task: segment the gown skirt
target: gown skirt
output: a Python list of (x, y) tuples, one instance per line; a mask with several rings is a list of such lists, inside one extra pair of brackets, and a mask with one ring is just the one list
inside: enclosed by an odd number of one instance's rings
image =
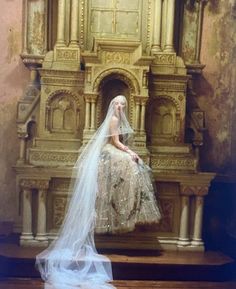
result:
[(161, 217), (160, 211), (157, 202), (151, 173), (151, 169), (140, 160), (137, 164), (127, 152), (120, 150), (110, 143), (107, 143), (102, 150), (100, 157), (98, 171), (98, 190), (96, 202), (96, 215), (97, 213), (95, 232), (99, 234), (116, 234), (130, 232), (134, 230), (137, 225), (140, 225), (158, 223)]

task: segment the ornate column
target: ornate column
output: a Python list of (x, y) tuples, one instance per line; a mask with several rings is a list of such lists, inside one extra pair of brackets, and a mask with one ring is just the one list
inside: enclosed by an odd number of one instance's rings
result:
[(167, 10), (167, 17), (166, 26), (167, 24), (166, 35), (164, 51), (167, 52), (174, 52), (173, 42), (174, 30), (174, 25), (175, 7), (175, 0), (167, 0), (167, 5), (168, 3)]
[(195, 199), (195, 207), (194, 224), (193, 235), (191, 243), (192, 246), (203, 246), (202, 237), (202, 220), (203, 210), (204, 198), (201, 196), (196, 196)]
[(141, 119), (140, 128), (140, 132), (143, 133), (145, 132), (145, 113), (146, 105), (146, 101), (141, 101)]
[(93, 98), (91, 100), (91, 127), (90, 125), (91, 129), (91, 130), (95, 130), (95, 108), (96, 100), (97, 99)]
[(77, 0), (72, 0), (71, 17), (71, 32), (70, 41), (70, 45), (78, 47), (78, 24), (79, 6), (79, 1)]
[(85, 98), (85, 130), (89, 130), (90, 126), (90, 102), (88, 98)]
[(162, 1), (164, 0), (156, 0), (154, 3), (154, 11), (153, 26), (154, 24), (153, 31), (153, 43), (151, 51), (153, 55), (154, 54), (157, 53), (161, 51), (161, 31), (162, 13)]
[(30, 245), (33, 240), (34, 239), (32, 231), (32, 190), (30, 186), (29, 180), (21, 180), (20, 185), (23, 191), (22, 202), (23, 211), (22, 214), (22, 232), (20, 238), (20, 244), (23, 245)]
[(65, 14), (66, 4), (66, 0), (59, 0), (58, 3), (58, 14), (57, 31), (57, 40), (56, 45), (59, 46), (65, 46)]
[(195, 247), (201, 247), (203, 246), (202, 235), (202, 227), (203, 215), (204, 197), (208, 192), (208, 186), (196, 186), (194, 187), (195, 199), (195, 204), (194, 221), (193, 234), (192, 238), (191, 245)]
[[(49, 180), (47, 179), (22, 179), (20, 182), (20, 186), (23, 190), (23, 206), (22, 223), (23, 221), (22, 231), (20, 239), (20, 245), (36, 245), (41, 244), (46, 245), (48, 244), (47, 240), (46, 225), (46, 189), (48, 188)], [(38, 205), (37, 216), (34, 215), (32, 211), (32, 189), (39, 189), (38, 198)], [(33, 224), (32, 220), (36, 218), (37, 217), (36, 237), (34, 239), (32, 224)]]
[(24, 0), (24, 5), (23, 7), (24, 11), (24, 15), (23, 30), (24, 34), (23, 35), (24, 39), (23, 37), (23, 45), (22, 54), (28, 54), (27, 43), (27, 35), (28, 31), (27, 27), (28, 21), (28, 0)]
[(135, 129), (138, 133), (140, 130), (140, 101), (138, 100), (136, 101), (135, 110)]
[(181, 198), (181, 213), (180, 222), (179, 239), (177, 245), (180, 247), (187, 246), (190, 244), (189, 233), (189, 196), (187, 195), (182, 195)]
[(23, 191), (23, 226), (22, 230), (21, 241), (26, 240), (31, 240), (33, 239), (32, 228), (32, 193), (31, 189), (27, 188), (24, 188)]
[(20, 152), (19, 159), (17, 161), (18, 164), (24, 164), (25, 162), (26, 145), (26, 140), (27, 134), (26, 132), (18, 132), (18, 136), (20, 140)]
[(39, 188), (38, 189), (38, 202), (37, 221), (37, 233), (35, 239), (37, 241), (41, 244), (43, 245), (47, 245), (48, 243), (48, 239), (46, 229), (46, 222), (47, 218), (46, 211), (46, 195), (48, 187), (48, 180), (39, 180), (38, 183)]
[(200, 51), (201, 43), (202, 27), (203, 19), (204, 9), (204, 5), (209, 1), (207, 0), (200, 0), (199, 2), (198, 19), (197, 31), (196, 40), (196, 46), (195, 57), (195, 61), (196, 63), (200, 63)]

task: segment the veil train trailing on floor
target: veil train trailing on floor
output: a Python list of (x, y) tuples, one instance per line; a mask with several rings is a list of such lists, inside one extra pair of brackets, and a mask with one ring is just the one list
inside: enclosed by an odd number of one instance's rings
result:
[[(160, 212), (156, 203), (153, 188), (147, 166), (143, 164), (141, 160), (137, 162), (133, 161), (128, 153), (120, 150), (109, 142), (114, 134), (119, 134), (125, 142), (133, 132), (123, 111), (119, 111), (119, 119), (118, 126), (114, 131), (110, 126), (112, 119), (117, 113), (115, 106), (115, 101), (120, 98), (126, 103), (125, 96), (117, 96), (110, 103), (106, 117), (104, 121), (82, 152), (73, 169), (71, 187), (71, 195), (66, 212), (64, 221), (58, 234), (58, 238), (53, 241), (48, 248), (36, 256), (36, 265), (40, 272), (42, 278), (45, 282), (45, 289), (71, 289), (75, 288), (86, 289), (108, 289), (115, 288), (111, 285), (112, 277), (111, 261), (105, 256), (98, 254), (95, 246), (94, 237), (95, 226), (97, 232), (106, 233), (113, 233), (129, 231), (133, 230), (136, 224), (158, 222), (160, 218)], [(115, 178), (119, 172), (119, 181)]]

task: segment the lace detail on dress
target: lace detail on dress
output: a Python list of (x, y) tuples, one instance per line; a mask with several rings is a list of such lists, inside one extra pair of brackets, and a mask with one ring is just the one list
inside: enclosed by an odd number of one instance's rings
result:
[(98, 190), (96, 204), (97, 219), (95, 229), (96, 233), (123, 233), (133, 231), (137, 224), (143, 224), (158, 223), (160, 219), (160, 211), (157, 204), (155, 196), (154, 189), (150, 175), (150, 168), (142, 163), (138, 164), (132, 160), (129, 154), (116, 148), (116, 147), (111, 144), (106, 144), (100, 156), (98, 172)]

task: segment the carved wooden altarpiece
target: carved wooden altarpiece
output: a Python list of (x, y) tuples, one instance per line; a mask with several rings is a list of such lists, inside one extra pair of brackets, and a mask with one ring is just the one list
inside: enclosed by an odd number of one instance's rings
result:
[[(57, 0), (25, 0), (24, 35), (24, 45), (22, 55), (23, 62), (31, 70), (31, 81), (18, 105), (17, 125), (20, 144), (20, 157), (15, 167), (19, 186), (20, 198), (19, 207), (22, 203), (22, 213), (15, 222), (21, 233), (21, 245), (38, 246), (46, 245), (55, 237), (63, 219), (72, 167), (82, 149), (101, 122), (111, 98), (118, 94), (125, 94), (128, 100), (129, 120), (135, 131), (133, 147), (153, 169), (163, 214), (162, 222), (157, 226), (145, 227), (128, 234), (112, 236), (102, 235), (96, 237), (98, 247), (123, 248), (155, 248), (193, 250), (202, 250), (204, 246), (201, 235), (204, 198), (214, 174), (199, 172), (199, 148), (203, 145), (204, 119), (204, 112), (190, 105), (188, 99), (196, 96), (191, 88), (196, 75), (201, 73), (204, 66), (199, 61), (200, 55), (201, 30), (205, 1), (145, 0), (116, 0), (112, 1), (106, 0)], [(194, 17), (196, 25), (191, 27), (190, 16)]]

